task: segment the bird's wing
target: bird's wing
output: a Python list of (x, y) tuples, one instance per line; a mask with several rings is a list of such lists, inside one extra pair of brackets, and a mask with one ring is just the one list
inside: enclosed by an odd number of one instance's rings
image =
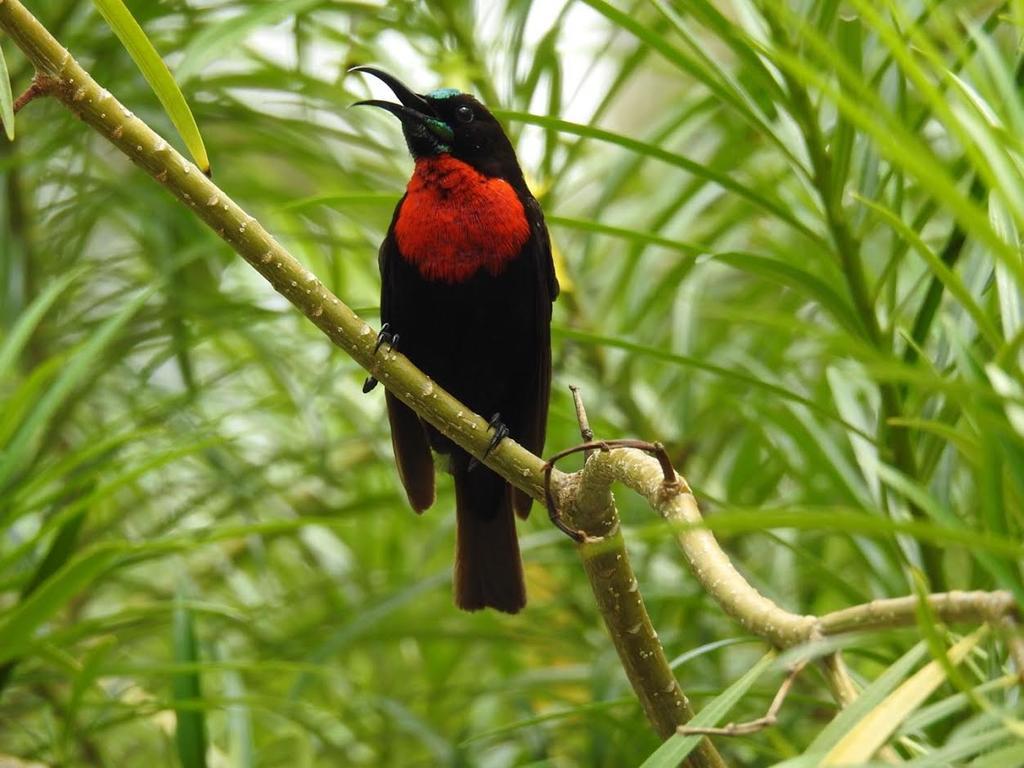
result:
[[(389, 392), (385, 396), (391, 432), (393, 449), (400, 478), (411, 506), (417, 513), (421, 513), (432, 505), (435, 496), (433, 460), (426, 432), (418, 416)], [(393, 298), (394, 287), (392, 281), (394, 260), (399, 258), (392, 227), (380, 248), (378, 260), (381, 276), (381, 322), (391, 324), (393, 332), (402, 335), (402, 317), (396, 317), (396, 307)], [(401, 201), (396, 209), (396, 215), (401, 206)]]
[[(528, 196), (525, 207), (531, 227), (531, 237), (526, 247), (527, 251), (524, 255), (531, 260), (536, 280), (534, 295), (536, 318), (534, 325), (537, 335), (535, 346), (537, 357), (534, 368), (536, 375), (534, 382), (535, 399), (531, 401), (528, 413), (524, 414), (524, 422), (517, 438), (522, 445), (534, 454), (542, 455), (545, 440), (551, 380), (551, 357), (550, 324), (552, 304), (560, 291), (554, 267), (549, 236), (539, 204), (533, 197)], [(513, 489), (513, 506), (517, 514), (524, 519), (528, 516), (532, 500), (524, 491)]]

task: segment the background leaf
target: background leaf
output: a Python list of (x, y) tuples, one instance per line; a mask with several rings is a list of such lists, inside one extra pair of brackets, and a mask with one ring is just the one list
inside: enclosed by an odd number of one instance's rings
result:
[(200, 170), (209, 175), (210, 165), (203, 140), (191, 110), (167, 66), (137, 21), (121, 0), (93, 0), (97, 8), (125, 47), (160, 101)]
[(13, 141), (15, 136), (15, 120), (13, 106), (13, 96), (9, 74), (2, 48), (0, 48), (0, 120), (3, 124), (4, 130), (8, 140)]

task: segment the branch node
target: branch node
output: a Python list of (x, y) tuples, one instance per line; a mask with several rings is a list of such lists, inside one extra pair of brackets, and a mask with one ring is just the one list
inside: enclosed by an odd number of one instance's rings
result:
[[(658, 459), (665, 476), (663, 486), (667, 492), (675, 494), (684, 486), (680, 481), (662, 444), (632, 439), (616, 439), (614, 440), (588, 441), (556, 453), (544, 464), (544, 496), (551, 522), (578, 543), (582, 543), (588, 539), (585, 533), (566, 524), (556, 502), (551, 487), (551, 474), (555, 464), (559, 460), (575, 453), (583, 452), (587, 455), (595, 449), (605, 454), (616, 448), (633, 448), (655, 455)], [(574, 389), (574, 396), (578, 392)]]
[(15, 114), (34, 99), (41, 96), (48, 95), (51, 91), (53, 87), (53, 80), (47, 76), (37, 72), (34, 76), (32, 82), (24, 92), (18, 96), (13, 105), (13, 110)]
[(557, 505), (551, 486), (552, 472), (556, 461), (563, 455), (569, 455), (564, 452), (561, 454), (557, 454), (545, 463), (543, 467), (544, 493), (545, 503), (547, 508), (549, 519), (557, 528), (579, 544), (585, 542), (588, 537), (581, 531), (567, 525)]

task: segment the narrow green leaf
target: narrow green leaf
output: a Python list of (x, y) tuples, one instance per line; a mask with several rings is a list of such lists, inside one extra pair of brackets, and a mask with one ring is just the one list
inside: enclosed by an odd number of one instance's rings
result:
[(207, 742), (205, 712), (199, 705), (202, 701), (201, 684), (197, 666), (201, 660), (195, 632), (192, 613), (185, 601), (183, 589), (179, 588), (176, 596), (172, 622), (172, 648), (174, 662), (187, 665), (186, 670), (177, 672), (172, 676), (172, 696), (175, 702), (174, 708), (176, 720), (175, 738), (181, 765), (185, 768), (206, 768)]
[[(848, 765), (866, 762), (888, 739), (904, 720), (918, 708), (946, 679), (946, 672), (939, 661), (932, 661), (865, 714), (856, 725), (843, 733), (841, 737), (823, 758), (821, 765)], [(959, 664), (985, 635), (987, 628), (984, 626), (949, 649), (948, 657), (951, 664)]]
[[(692, 727), (708, 728), (716, 727), (735, 705), (760, 678), (771, 664), (775, 656), (774, 652), (769, 652), (758, 661), (749, 671), (710, 702), (687, 724)], [(676, 768), (698, 745), (705, 736), (676, 734), (667, 740), (641, 764), (641, 768)]]
[(547, 225), (625, 239), (640, 245), (653, 245), (680, 252), (689, 256), (696, 256), (704, 253), (708, 250), (703, 246), (663, 237), (632, 229), (617, 227), (590, 220), (566, 217), (555, 215), (547, 215), (546, 219)]
[(33, 300), (32, 304), (20, 315), (13, 329), (0, 346), (0, 378), (3, 378), (21, 353), (36, 327), (63, 292), (84, 270), (72, 270), (53, 282)]
[(795, 393), (791, 389), (766, 382), (754, 375), (712, 364), (694, 357), (672, 353), (659, 348), (642, 345), (628, 340), (591, 333), (563, 326), (553, 325), (552, 332), (561, 337), (595, 345), (621, 349), (640, 355), (647, 356), (677, 365), (684, 366), (703, 371), (730, 381), (748, 386), (753, 389), (760, 390), (775, 396), (782, 400), (798, 403), (827, 419), (840, 424), (852, 432), (862, 436), (869, 440), (874, 439), (854, 425), (844, 421), (840, 416), (815, 401)]
[(122, 551), (122, 546), (115, 544), (104, 544), (86, 551), (62, 568), (26, 599), (22, 601), (0, 621), (0, 663), (8, 661), (24, 653), (30, 646), (36, 631), (69, 601), (110, 566)]
[[(840, 113), (837, 117), (836, 126), (833, 133), (832, 148), (832, 186), (831, 193), (834, 203), (841, 205), (851, 162), (856, 131), (854, 127), (846, 117)], [(838, 50), (853, 72), (862, 72), (862, 37), (860, 20), (857, 16), (845, 17), (840, 16), (837, 27)]]
[(978, 305), (958, 274), (947, 266), (943, 262), (911, 228), (896, 214), (883, 205), (858, 196), (858, 200), (884, 220), (904, 239), (909, 242), (914, 251), (921, 256), (936, 277), (954, 297), (958, 299), (988, 341), (995, 347), (999, 346), (1000, 338), (998, 330), (994, 327), (982, 308)]
[(1, 46), (0, 48), (0, 119), (3, 123), (5, 133), (8, 139), (13, 141), (15, 137), (15, 122), (13, 106), (13, 95), (7, 67)]
[[(253, 768), (256, 764), (256, 751), (250, 707), (243, 703), (227, 705), (227, 726), (229, 746), (229, 760), (232, 768)], [(226, 697), (239, 702), (245, 701), (246, 691), (243, 675), (234, 670), (224, 672), (224, 685)]]
[(849, 303), (824, 280), (788, 262), (751, 253), (729, 252), (714, 255), (714, 259), (742, 271), (762, 276), (791, 288), (816, 302), (825, 310), (844, 328), (854, 334), (860, 333), (860, 321)]
[(160, 101), (200, 170), (209, 175), (210, 165), (203, 141), (194, 117), (181, 91), (167, 66), (141, 27), (121, 0), (92, 0), (127, 50)]
[(927, 649), (923, 642), (919, 642), (873, 681), (854, 702), (840, 712), (818, 735), (807, 750), (808, 754), (821, 750), (826, 750), (834, 746), (849, 729), (875, 709), (905, 678), (926, 654)]
[(62, 372), (47, 392), (34, 404), (0, 457), (0, 487), (7, 483), (11, 476), (30, 461), (41, 431), (69, 396), (94, 370), (98, 359), (129, 320), (153, 292), (152, 288), (141, 293), (118, 312), (105, 321), (68, 361)]
[(686, 171), (699, 178), (714, 182), (781, 220), (816, 243), (824, 243), (821, 236), (795, 217), (783, 204), (764, 195), (757, 188), (742, 183), (726, 175), (678, 154), (618, 133), (549, 116), (536, 115), (525, 112), (509, 110), (494, 110), (496, 115), (507, 120), (518, 121), (619, 146), (630, 151), (653, 158)]
[(71, 690), (68, 700), (66, 716), (62, 725), (66, 738), (75, 733), (79, 714), (84, 707), (84, 698), (94, 687), (98, 687), (97, 680), (103, 673), (110, 658), (119, 643), (114, 635), (104, 635), (96, 638), (92, 645), (85, 650), (79, 661), (79, 670), (70, 682)]
[[(1002, 326), (1004, 337), (1008, 339), (1015, 337), (1024, 327), (1024, 303), (1021, 296), (1021, 286), (1002, 263), (995, 263), (996, 287), (1000, 310), (999, 318)], [(1011, 248), (1017, 248), (1020, 260), (1019, 232), (1010, 213), (999, 197), (992, 195), (989, 199), (989, 214), (994, 230)]]
[[(984, 731), (980, 733), (951, 739), (949, 743), (921, 757), (904, 764), (904, 768), (946, 768), (953, 765), (960, 766), (965, 765), (964, 760), (983, 753), (996, 754), (991, 752), (993, 747), (1012, 739), (1013, 735), (1005, 729), (998, 728)], [(1010, 768), (1021, 764), (1010, 760), (984, 764), (1000, 768)], [(1024, 755), (1024, 751), (1018, 746), (1018, 754)]]
[(995, 751), (989, 752), (979, 757), (970, 764), (972, 768), (1018, 768), (1024, 765), (1024, 744), (1017, 743)]
[[(77, 542), (79, 533), (84, 517), (84, 510), (71, 518), (64, 523), (53, 540), (45, 556), (39, 564), (29, 580), (22, 589), (21, 595), (22, 601), (29, 596), (61, 567), (68, 561)], [(0, 692), (6, 687), (14, 671), (17, 662), (13, 658), (0, 666)]]

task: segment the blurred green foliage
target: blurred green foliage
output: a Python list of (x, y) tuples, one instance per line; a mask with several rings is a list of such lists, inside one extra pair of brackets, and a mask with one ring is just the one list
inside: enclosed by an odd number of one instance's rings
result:
[[(423, 90), (444, 84), (474, 90), (505, 119), (550, 220), (565, 291), (556, 306), (555, 372), (548, 453), (578, 441), (567, 384), (581, 386), (597, 435), (665, 441), (741, 568), (764, 593), (795, 611), (819, 613), (914, 590), (918, 567), (953, 589), (1021, 589), (1020, 576), (1024, 449), (1022, 264), (1024, 118), (1016, 57), (1024, 7), (1020, 2), (749, 0), (530, 2), (133, 1), (127, 5), (170, 65), (199, 123), (219, 184), (343, 298), (373, 321), (377, 297), (376, 251), (411, 166), (395, 124), (349, 107), (369, 85), (347, 67), (374, 62)], [(460, 613), (451, 606), (452, 492), (443, 480), (435, 509), (420, 518), (408, 511), (396, 478), (380, 393), (360, 395), (362, 372), (155, 184), (55, 104), (39, 100), (18, 115), (17, 142), (0, 142), (0, 651), (0, 755), (65, 766), (201, 764), (203, 739), (210, 766), (618, 766), (638, 764), (658, 746), (626, 684), (570, 544), (537, 513), (521, 529), (531, 605), (517, 617)], [(634, 498), (621, 494), (627, 537), (653, 621), (696, 709), (732, 686), (765, 652), (697, 588), (666, 530)], [(1024, 765), (1012, 728), (1021, 711), (997, 633), (961, 669), (990, 707), (948, 685), (901, 728), (896, 748), (916, 765)], [(175, 136), (155, 96), (89, 1), (55, 0), (31, 8), (104, 87), (165, 136)], [(804, 752), (835, 712), (823, 683), (805, 672), (774, 730), (718, 743), (734, 765), (769, 765)], [(860, 682), (875, 680), (917, 643), (920, 629), (853, 638), (847, 656)], [(762, 676), (728, 717), (761, 715), (779, 674)], [(21, 55), (2, 39), (16, 93), (32, 76)]]

